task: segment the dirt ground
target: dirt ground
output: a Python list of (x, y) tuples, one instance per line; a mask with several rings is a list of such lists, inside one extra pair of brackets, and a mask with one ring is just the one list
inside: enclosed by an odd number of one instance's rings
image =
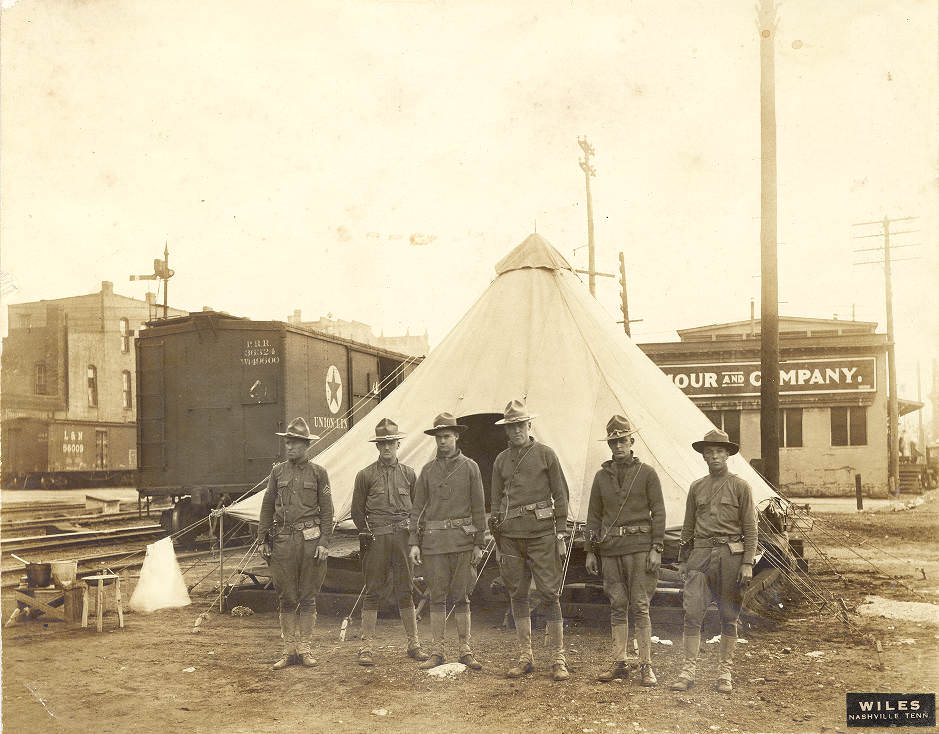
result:
[[(265, 613), (242, 618), (212, 613), (193, 635), (195, 617), (211, 602), (211, 585), (185, 609), (127, 615), (125, 630), (116, 630), (116, 616), (105, 617), (105, 633), (67, 629), (62, 623), (22, 622), (2, 631), (2, 720), (4, 732), (98, 731), (103, 732), (267, 732), (291, 730), (315, 732), (409, 732), (436, 727), (453, 732), (779, 732), (846, 731), (845, 691), (936, 692), (939, 675), (939, 626), (853, 613), (869, 594), (901, 601), (939, 601), (939, 498), (932, 492), (921, 506), (909, 510), (819, 515), (807, 538), (833, 558), (830, 565), (806, 545), (815, 580), (843, 599), (851, 614), (847, 625), (828, 607), (819, 614), (792, 586), (779, 589), (777, 619), (753, 616), (742, 626), (735, 671), (735, 692), (728, 696), (713, 692), (718, 645), (703, 645), (697, 686), (683, 695), (666, 690), (680, 669), (680, 615), (653, 615), (653, 635), (675, 641), (673, 646), (655, 644), (653, 662), (660, 683), (656, 689), (641, 689), (634, 680), (601, 685), (593, 677), (610, 660), (608, 629), (573, 621), (566, 635), (572, 679), (562, 684), (550, 681), (545, 648), (536, 645), (536, 673), (514, 682), (503, 677), (515, 651), (513, 632), (501, 630), (502, 610), (474, 610), (474, 648), (486, 668), (441, 681), (430, 677), (405, 657), (399, 621), (380, 619), (376, 668), (369, 670), (355, 665), (357, 619), (344, 643), (338, 640), (339, 618), (321, 615), (315, 637), (318, 668), (269, 671), (278, 643), (276, 614)], [(875, 640), (882, 642), (884, 669), (879, 669)], [(12, 599), (3, 598), (4, 619), (13, 608)], [(846, 544), (845, 531), (866, 541)], [(420, 632), (429, 637), (428, 622), (423, 620)], [(718, 632), (713, 623), (704, 640)]]

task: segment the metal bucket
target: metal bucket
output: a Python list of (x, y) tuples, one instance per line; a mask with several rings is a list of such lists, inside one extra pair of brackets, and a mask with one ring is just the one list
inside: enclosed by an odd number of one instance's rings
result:
[(56, 587), (66, 589), (75, 583), (77, 575), (77, 560), (59, 560), (50, 562), (51, 570), (51, 578)]
[(28, 586), (32, 588), (39, 588), (49, 586), (51, 582), (51, 563), (35, 563), (31, 562), (26, 565), (26, 570)]

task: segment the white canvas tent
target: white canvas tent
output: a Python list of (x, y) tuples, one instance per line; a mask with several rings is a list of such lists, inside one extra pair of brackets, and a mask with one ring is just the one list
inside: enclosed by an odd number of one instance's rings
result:
[[(669, 528), (681, 526), (688, 485), (706, 472), (706, 465), (690, 445), (713, 427), (701, 411), (629, 339), (591, 295), (562, 255), (540, 236), (534, 233), (496, 265), (497, 277), (457, 325), (408, 378), (363, 419), (315, 459), (329, 472), (337, 520), (348, 518), (355, 473), (377, 459), (375, 445), (368, 440), (381, 417), (393, 418), (407, 435), (402, 441), (398, 459), (418, 469), (434, 455), (434, 440), (423, 433), (436, 415), (447, 410), (472, 425), (463, 440), (472, 440), (473, 431), (487, 431), (504, 448), (501, 427), (491, 426), (511, 399), (523, 397), (534, 415), (533, 434), (557, 452), (570, 488), (570, 520), (584, 522), (593, 475), (610, 454), (605, 441), (605, 425), (612, 414), (624, 414), (639, 430), (634, 448), (638, 457), (655, 468), (662, 482)], [(731, 458), (729, 468), (749, 481), (758, 505), (776, 494), (739, 454)], [(258, 521), (262, 492), (228, 507), (227, 513), (243, 520)], [(488, 492), (489, 478), (481, 461)]]

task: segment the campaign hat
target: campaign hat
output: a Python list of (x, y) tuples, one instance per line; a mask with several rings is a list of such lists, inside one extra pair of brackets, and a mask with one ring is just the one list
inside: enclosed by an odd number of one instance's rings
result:
[(720, 429), (714, 428), (706, 433), (702, 440), (692, 442), (692, 448), (699, 453), (703, 453), (704, 449), (711, 446), (723, 447), (727, 449), (729, 455), (734, 455), (738, 453), (739, 449), (739, 445), (729, 440), (728, 434)]
[(435, 435), (442, 430), (454, 430), (461, 433), (469, 427), (458, 423), (456, 418), (450, 412), (444, 412), (435, 417), (433, 427), (423, 432), (428, 435)]
[(374, 437), (367, 439), (371, 442), (378, 442), (398, 440), (404, 437), (405, 434), (399, 432), (398, 426), (395, 422), (388, 418), (384, 418), (376, 425)]
[(503, 419), (496, 421), (494, 425), (503, 425), (528, 421), (538, 416), (530, 415), (524, 402), (520, 400), (512, 400), (507, 405), (504, 411), (504, 415)]
[(312, 434), (305, 419), (301, 417), (298, 417), (289, 423), (285, 432), (274, 432), (278, 435), (287, 438), (295, 438), (310, 441), (318, 440), (319, 436)]
[(610, 441), (630, 436), (636, 433), (638, 429), (633, 428), (626, 417), (619, 415), (614, 415), (608, 422), (606, 427), (607, 435), (604, 441)]

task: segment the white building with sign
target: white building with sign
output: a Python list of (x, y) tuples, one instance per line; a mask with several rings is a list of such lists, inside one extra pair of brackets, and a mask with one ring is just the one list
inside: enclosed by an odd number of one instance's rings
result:
[[(886, 494), (888, 453), (887, 426), (886, 334), (876, 332), (876, 323), (780, 316), (780, 484), (784, 493), (799, 496), (838, 495), (854, 493), (855, 475), (860, 473), (865, 495)], [(714, 422), (740, 444), (742, 454), (749, 460), (760, 460), (760, 323), (757, 319), (678, 330), (680, 341), (638, 345)], [(900, 400), (900, 415), (918, 407), (912, 402)]]

